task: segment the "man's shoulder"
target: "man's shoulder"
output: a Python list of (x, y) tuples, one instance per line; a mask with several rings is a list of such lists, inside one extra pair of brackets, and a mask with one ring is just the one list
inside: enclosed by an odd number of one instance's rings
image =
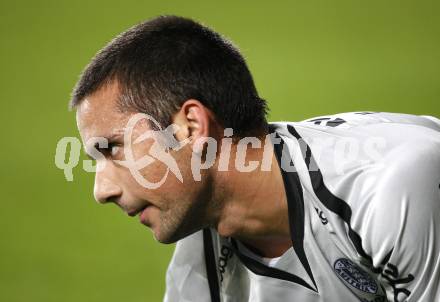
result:
[[(335, 196), (344, 201), (351, 210), (351, 222), (358, 231), (367, 233), (369, 228), (380, 230), (399, 228), (403, 213), (408, 210), (414, 211), (409, 218), (415, 221), (435, 212), (440, 215), (440, 209), (438, 205), (440, 176), (440, 120), (433, 117), (391, 113), (342, 113), (336, 115), (309, 119), (305, 121), (293, 123), (288, 122), (276, 123), (276, 131), (279, 132), (290, 148), (303, 185), (311, 192), (323, 185)], [(375, 217), (373, 226), (367, 223), (369, 217)], [(302, 159), (295, 155), (302, 153)]]
[(375, 112), (366, 111), (362, 112), (346, 112), (313, 117), (300, 121), (283, 121), (271, 123), (273, 128), (282, 128), (289, 124), (293, 126), (324, 130), (326, 129), (330, 132), (337, 129), (341, 130), (343, 129), (347, 130), (353, 128), (359, 128), (373, 126), (386, 127), (399, 127), (416, 126), (425, 128), (440, 132), (440, 119), (436, 117), (427, 115), (418, 115), (401, 113), (383, 112)]
[[(308, 163), (308, 170), (319, 169), (323, 174), (324, 180), (330, 183), (334, 182), (341, 183), (342, 178), (348, 181), (350, 177), (354, 180), (360, 180), (359, 175), (369, 176), (369, 182), (372, 178), (378, 179), (391, 173), (397, 173), (401, 175), (393, 179), (395, 181), (415, 173), (423, 174), (429, 166), (422, 164), (440, 157), (440, 120), (434, 117), (389, 113), (364, 113), (350, 112), (331, 116), (314, 118), (299, 122), (282, 122), (272, 123), (272, 127), (283, 139), (287, 144), (294, 158), (301, 150), (303, 161)], [(402, 169), (411, 169), (412, 173), (402, 173)]]

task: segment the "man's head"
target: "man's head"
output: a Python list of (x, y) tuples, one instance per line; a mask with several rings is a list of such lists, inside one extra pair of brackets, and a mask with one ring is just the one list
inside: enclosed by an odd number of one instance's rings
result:
[(162, 16), (134, 26), (115, 38), (97, 54), (83, 72), (72, 94), (71, 106), (76, 107), (89, 95), (97, 90), (104, 84), (115, 80), (119, 83), (121, 90), (119, 105), (122, 110), (147, 113), (152, 116), (164, 127), (170, 124), (172, 116), (187, 99), (196, 99), (215, 114), (217, 122), (226, 128), (233, 128), (236, 135), (241, 136), (260, 134), (266, 130), (266, 103), (258, 95), (251, 75), (241, 54), (230, 42), (212, 30), (189, 19), (173, 16)]
[[(162, 16), (140, 24), (119, 35), (99, 52), (83, 72), (73, 92), (71, 107), (77, 108), (77, 124), (87, 151), (96, 147), (90, 139), (94, 137), (105, 137), (109, 142), (108, 148), (97, 148), (105, 156), (98, 159), (98, 165), (105, 163), (104, 168), (95, 175), (95, 198), (101, 202), (113, 201), (131, 215), (141, 212), (141, 221), (152, 228), (156, 239), (166, 243), (175, 241), (209, 224), (209, 214), (221, 194), (215, 186), (216, 174), (209, 170), (203, 171), (201, 181), (194, 181), (189, 164), (195, 141), (199, 138), (208, 137), (221, 138), (223, 128), (232, 128), (235, 136), (260, 136), (267, 132), (266, 111), (265, 101), (259, 98), (250, 73), (242, 56), (232, 44), (213, 31), (191, 20), (173, 16)], [(139, 158), (151, 152), (154, 142), (147, 140), (131, 146), (124, 146), (124, 130), (131, 117), (138, 112), (152, 116), (163, 129), (172, 123), (177, 124), (180, 130), (174, 135), (179, 142), (188, 138), (191, 142), (177, 152), (171, 152), (182, 174), (183, 183), (171, 172), (159, 188), (148, 189), (138, 184), (126, 167), (117, 162), (124, 159), (123, 147), (130, 147), (135, 157)], [(162, 161), (155, 161), (139, 171), (150, 182), (157, 182), (168, 172), (167, 167)], [(133, 140), (149, 130), (157, 130), (158, 126), (146, 121), (137, 124), (133, 131)]]

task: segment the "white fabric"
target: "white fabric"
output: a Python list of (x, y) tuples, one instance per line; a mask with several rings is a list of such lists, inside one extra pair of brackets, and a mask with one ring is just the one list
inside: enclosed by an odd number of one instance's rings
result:
[[(272, 258), (262, 257), (252, 251), (243, 244), (240, 242), (238, 242), (238, 249), (245, 255), (262, 263), (270, 267), (276, 267), (276, 265), (280, 260), (282, 256)], [(286, 252), (291, 253), (292, 249), (290, 249)]]
[[(316, 283), (312, 290), (297, 283), (256, 274), (250, 270), (233, 253), (228, 259), (222, 278), (220, 289), (222, 302), (296, 301), (300, 302), (335, 301), (381, 301), (440, 302), (440, 120), (434, 117), (389, 113), (342, 113), (325, 117), (321, 120), (310, 119), (302, 122), (281, 122), (272, 124), (288, 147), (302, 186), (304, 202), (304, 250)], [(189, 301), (194, 302), (211, 301), (205, 266), (202, 231), (178, 242), (167, 273), (167, 288), (164, 302)], [(361, 245), (366, 254), (372, 258), (372, 266), (360, 254), (352, 240), (348, 224), (337, 214), (325, 206), (316, 193), (298, 141), (287, 129), (288, 124), (293, 126), (309, 146), (323, 177), (324, 184), (332, 194), (346, 203), (351, 210), (350, 227), (361, 239)], [(277, 268), (295, 275), (312, 285), (312, 281), (295, 252), (292, 248), (272, 265)], [(219, 236), (215, 230), (211, 230), (214, 240), (214, 249), (218, 264), (222, 249), (230, 249), (230, 240)], [(350, 150), (357, 155), (351, 157), (340, 150)], [(331, 124), (338, 119), (345, 121), (336, 126)], [(361, 142), (357, 150), (353, 141)]]

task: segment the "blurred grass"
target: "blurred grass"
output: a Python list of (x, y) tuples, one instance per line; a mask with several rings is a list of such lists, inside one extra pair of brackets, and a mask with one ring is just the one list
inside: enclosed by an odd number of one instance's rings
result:
[(271, 109), (270, 120), (299, 120), (318, 115), (357, 110), (390, 111), (440, 116), (439, 98), (440, 94), (440, 36), (439, 1), (279, 1), (266, 4), (248, 1), (224, 1), (218, 4), (211, 1), (14, 1), (0, 0), (0, 67), (0, 97), (2, 104), (0, 117), (3, 122), (0, 179), (3, 200), (0, 204), (0, 301), (160, 301), (163, 295), (165, 270), (174, 247), (155, 243), (149, 232), (136, 221), (127, 217), (114, 207), (97, 206), (92, 197), (93, 175), (84, 172), (78, 166), (74, 171), (74, 182), (67, 182), (54, 163), (55, 145), (63, 136), (78, 136), (73, 113), (66, 110), (69, 94), (79, 73), (94, 53), (115, 35), (136, 23), (159, 14), (175, 14), (191, 17), (208, 25), (232, 39), (240, 48), (246, 57), (262, 97), (268, 100)]

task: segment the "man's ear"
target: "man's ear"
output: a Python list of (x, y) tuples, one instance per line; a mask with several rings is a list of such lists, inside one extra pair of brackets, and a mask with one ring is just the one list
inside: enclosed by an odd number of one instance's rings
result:
[(174, 115), (172, 119), (172, 123), (176, 124), (179, 128), (175, 135), (178, 141), (182, 141), (188, 138), (193, 142), (200, 138), (210, 136), (211, 126), (213, 120), (213, 116), (209, 109), (205, 107), (202, 103), (194, 99), (190, 99), (185, 101), (178, 112)]

